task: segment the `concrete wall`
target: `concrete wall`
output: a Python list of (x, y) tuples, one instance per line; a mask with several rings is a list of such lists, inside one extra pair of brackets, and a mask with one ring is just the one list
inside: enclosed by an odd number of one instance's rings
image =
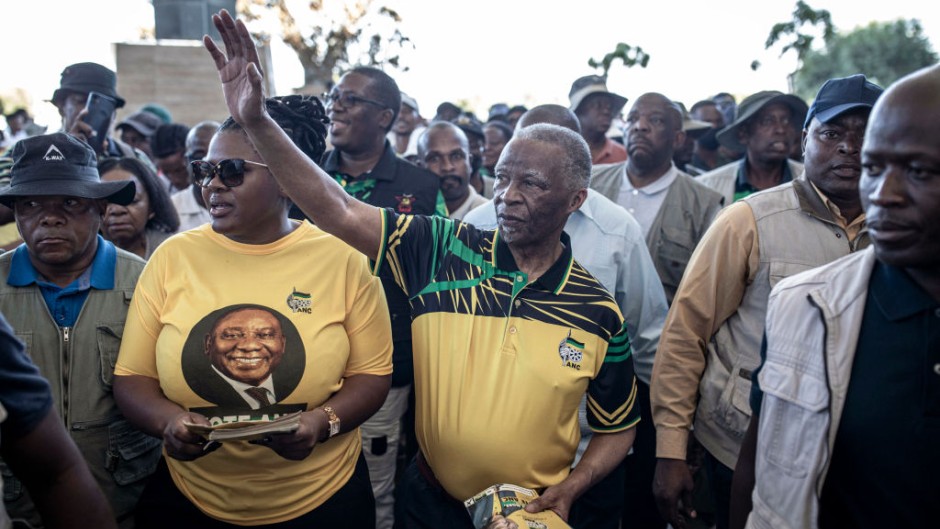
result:
[[(128, 103), (118, 111), (117, 121), (138, 110), (147, 103), (157, 103), (167, 108), (175, 121), (190, 126), (207, 119), (221, 121), (229, 115), (222, 94), (217, 71), (213, 62), (200, 41), (161, 40), (148, 43), (118, 43), (114, 45), (117, 70), (117, 91)], [(263, 46), (259, 51), (264, 69), (270, 70), (270, 49)], [(274, 92), (268, 87), (269, 94)]]

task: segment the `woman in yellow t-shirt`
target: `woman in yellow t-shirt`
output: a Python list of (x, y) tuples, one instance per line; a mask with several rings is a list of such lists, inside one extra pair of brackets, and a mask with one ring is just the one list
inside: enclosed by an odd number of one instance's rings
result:
[[(136, 527), (317, 527), (374, 528), (374, 508), (368, 473), (362, 458), (358, 425), (379, 409), (389, 389), (391, 368), (390, 322), (381, 286), (363, 255), (307, 222), (292, 221), (287, 215), (291, 204), (240, 127), (229, 118), (214, 135), (205, 161), (193, 162), (193, 176), (209, 208), (211, 223), (168, 239), (154, 252), (141, 276), (131, 304), (115, 371), (114, 394), (126, 417), (145, 432), (163, 439), (166, 458), (143, 494), (136, 515)], [(325, 148), (325, 113), (319, 101), (306, 95), (267, 99), (267, 112), (311, 159), (318, 160)], [(249, 441), (209, 441), (190, 425), (214, 426), (237, 422), (269, 420), (300, 411), (300, 424), (293, 433), (273, 434)]]

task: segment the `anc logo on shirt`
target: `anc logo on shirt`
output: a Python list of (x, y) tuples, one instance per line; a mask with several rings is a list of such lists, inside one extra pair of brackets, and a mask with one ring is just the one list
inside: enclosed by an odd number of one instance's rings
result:
[(295, 313), (301, 312), (308, 314), (312, 314), (311, 306), (312, 302), (310, 293), (298, 292), (294, 286), (292, 293), (287, 297), (286, 301), (289, 308)]
[(571, 337), (571, 329), (568, 334), (560, 343), (558, 352), (564, 366), (577, 370), (581, 370), (581, 363), (583, 358), (584, 344), (577, 341)]
[(396, 195), (396, 198), (399, 202), (396, 208), (397, 213), (407, 214), (411, 213), (416, 200), (415, 196), (412, 194), (405, 194), (401, 195)]

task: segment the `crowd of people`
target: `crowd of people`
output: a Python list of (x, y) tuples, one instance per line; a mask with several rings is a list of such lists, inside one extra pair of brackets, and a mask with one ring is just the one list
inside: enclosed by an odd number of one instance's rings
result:
[[(0, 448), (4, 504), (0, 527), (348, 527), (352, 529), (475, 528), (464, 502), (493, 485), (510, 484), (535, 490), (539, 497), (524, 506), (505, 506), (481, 522), (491, 529), (538, 527), (526, 514), (551, 510), (575, 529), (933, 527), (940, 510), (940, 152), (940, 66), (927, 67), (883, 88), (860, 74), (826, 80), (810, 104), (791, 94), (763, 90), (740, 101), (723, 92), (688, 106), (653, 91), (628, 101), (594, 74), (573, 81), (568, 105), (492, 106), (485, 121), (447, 101), (430, 120), (387, 73), (367, 66), (349, 69), (324, 96), (267, 96), (255, 46), (243, 23), (224, 10), (212, 18), (223, 42), (203, 42), (218, 71), (229, 117), (185, 126), (160, 104), (145, 105), (99, 136), (84, 120), (89, 92), (102, 93), (123, 108), (114, 71), (93, 62), (67, 66), (51, 99), (62, 117), (61, 131), (26, 130), (27, 112), (10, 113), (0, 168), (0, 327)], [(292, 418), (292, 427), (219, 442), (208, 431)]]

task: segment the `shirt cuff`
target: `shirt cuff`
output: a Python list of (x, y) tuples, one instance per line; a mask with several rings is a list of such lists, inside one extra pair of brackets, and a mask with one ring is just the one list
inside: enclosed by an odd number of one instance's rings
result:
[(689, 430), (670, 428), (657, 428), (656, 439), (656, 458), (662, 458), (677, 459), (685, 461), (686, 459), (689, 435)]

